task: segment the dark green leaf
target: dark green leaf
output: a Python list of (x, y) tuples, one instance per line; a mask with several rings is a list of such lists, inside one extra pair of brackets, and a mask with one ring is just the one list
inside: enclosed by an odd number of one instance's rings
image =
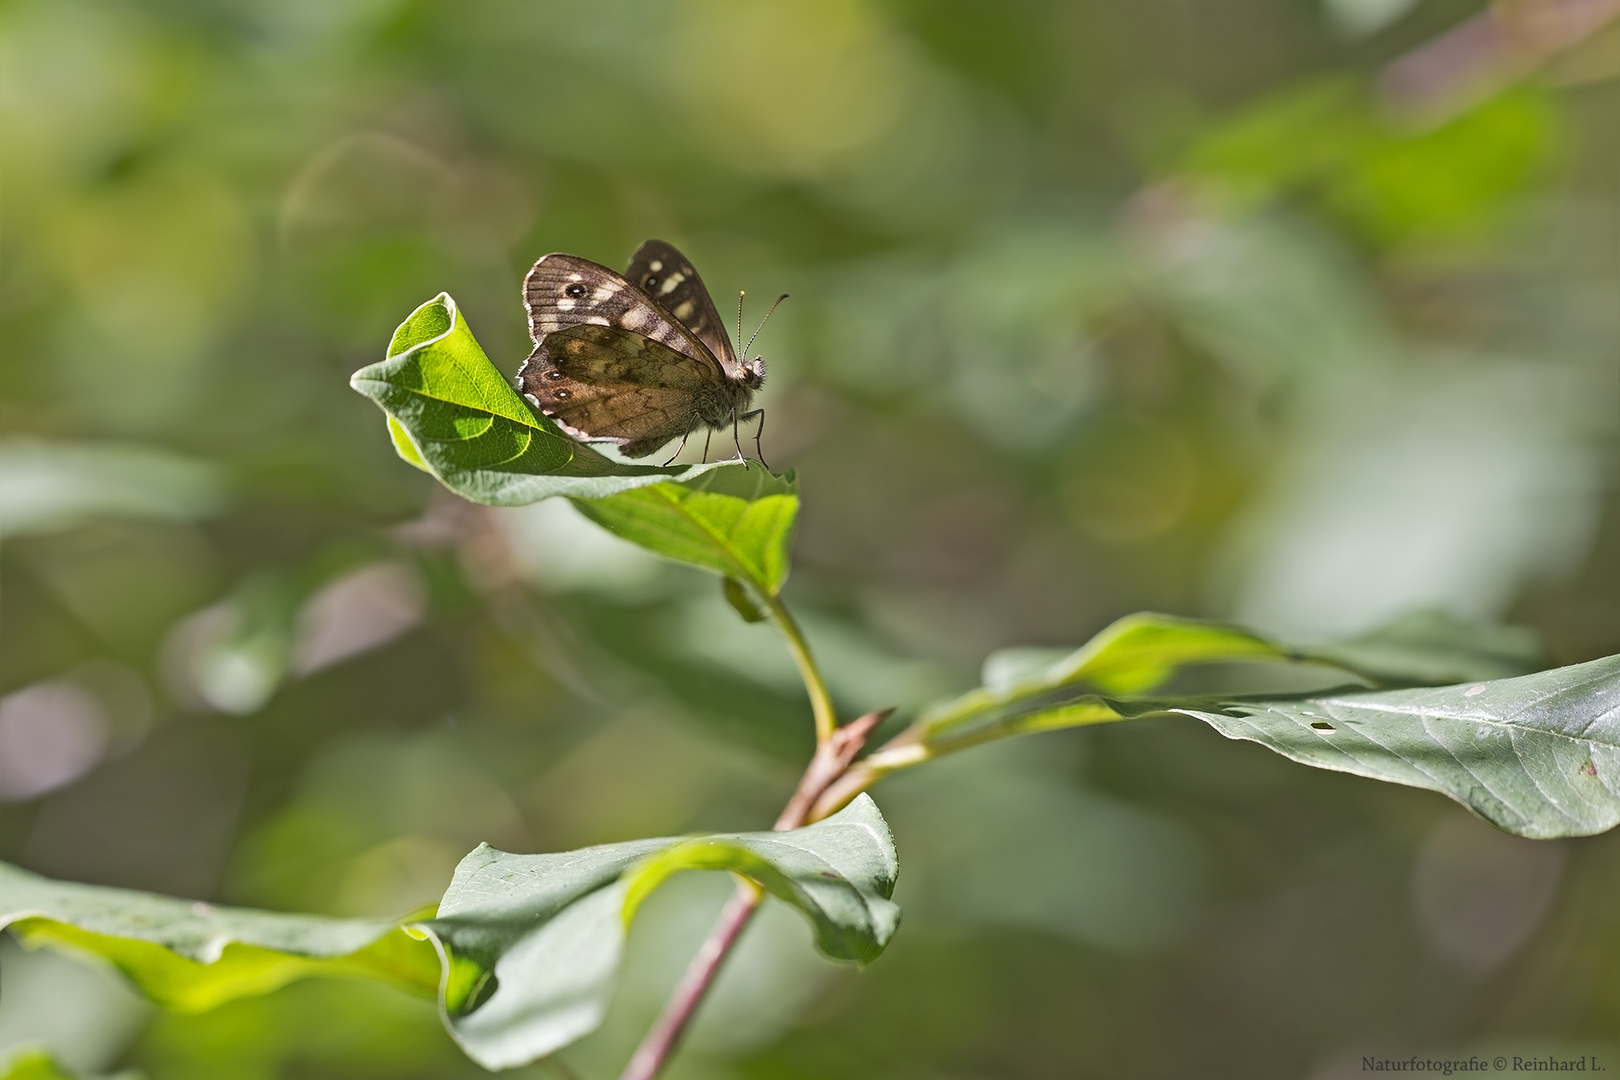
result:
[(1504, 830), (1533, 838), (1591, 835), (1620, 824), (1620, 656), (1509, 679), (1391, 692), (1334, 694), (1292, 701), (1232, 702), (1215, 708), (1180, 706), (1174, 710), (1200, 718), (1229, 737), (1255, 741), (1305, 764), (1443, 792)]
[(863, 766), (877, 775), (984, 742), (1013, 735), (1173, 712), (1199, 718), (1230, 738), (1255, 741), (1304, 764), (1442, 792), (1504, 830), (1534, 838), (1587, 835), (1613, 828), (1620, 816), (1620, 655), (1592, 662), (1508, 679), (1382, 692), (1352, 691), (1285, 697), (1121, 701), (1060, 689), (1002, 706), (968, 726), (895, 741), (869, 757)]
[(1439, 611), (1413, 612), (1376, 631), (1306, 651), (1305, 657), (1352, 671), (1383, 685), (1430, 685), (1506, 678), (1536, 671), (1546, 664), (1546, 656), (1537, 634), (1529, 628), (1489, 626), (1467, 622)]
[(734, 577), (727, 576), (723, 581), (723, 595), (732, 608), (748, 623), (758, 623), (768, 618), (768, 614), (760, 609), (748, 593), (746, 587)]
[(865, 963), (880, 954), (896, 927), (899, 911), (890, 900), (898, 865), (889, 829), (869, 798), (863, 796), (840, 813), (820, 823), (786, 833), (771, 832), (626, 842), (559, 854), (515, 855), (482, 846), (463, 860), (435, 918), (419, 925), (440, 944), (449, 971), (441, 998), (450, 1031), (470, 1057), (489, 1068), (511, 1067), (547, 1055), (597, 1027), (605, 1011), (629, 923), (640, 900), (670, 875), (687, 869), (728, 870), (751, 877), (811, 919), (820, 951), (835, 959)]

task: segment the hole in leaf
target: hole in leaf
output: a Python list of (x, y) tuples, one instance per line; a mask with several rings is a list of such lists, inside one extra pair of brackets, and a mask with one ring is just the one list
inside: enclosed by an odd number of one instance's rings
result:
[(1314, 730), (1325, 732), (1332, 732), (1336, 731), (1335, 726), (1325, 721), (1313, 721), (1310, 726)]

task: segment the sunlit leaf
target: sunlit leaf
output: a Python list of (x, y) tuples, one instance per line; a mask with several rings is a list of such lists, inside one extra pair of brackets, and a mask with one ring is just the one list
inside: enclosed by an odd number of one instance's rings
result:
[(439, 966), (431, 946), (408, 937), (394, 922), (347, 920), (222, 907), (130, 890), (50, 880), (0, 863), (0, 921), (27, 945), (50, 944), (100, 957), (121, 971), (141, 992), (162, 1005), (180, 1011), (202, 1011), (237, 997), (265, 993), (296, 979), (316, 975), (349, 975), (379, 979), (423, 995), (433, 995), (439, 983)]
[(402, 458), (436, 476), (450, 489), (472, 501), (495, 505), (523, 505), (556, 495), (597, 498), (673, 479), (693, 478), (710, 472), (747, 471), (741, 463), (717, 463), (666, 468), (616, 462), (568, 436), (535, 413), (484, 354), (452, 298), (442, 294), (418, 308), (396, 331), (384, 360), (355, 372), (350, 385), (379, 405), (388, 416), (390, 437)]
[(794, 474), (776, 475), (755, 467), (711, 472), (685, 483), (660, 483), (605, 498), (575, 501), (579, 511), (611, 532), (670, 559), (695, 565), (753, 585), (763, 596), (774, 596), (785, 582), (789, 569), (789, 547), (799, 507)]
[(898, 910), (891, 901), (898, 863), (889, 829), (870, 799), (863, 796), (837, 815), (799, 830), (627, 842), (556, 854), (516, 855), (481, 846), (462, 862), (435, 918), (420, 925), (443, 949), (448, 973), (441, 1000), (451, 1032), (470, 1057), (489, 1068), (511, 1067), (544, 1056), (591, 1031), (602, 1021), (623, 950), (626, 930), (640, 901), (670, 875), (685, 870), (729, 870), (752, 878), (810, 918), (819, 950), (833, 959), (866, 963), (882, 952), (898, 922)]

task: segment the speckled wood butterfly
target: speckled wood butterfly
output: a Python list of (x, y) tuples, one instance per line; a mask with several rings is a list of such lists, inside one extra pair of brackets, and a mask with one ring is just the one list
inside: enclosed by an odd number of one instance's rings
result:
[(763, 359), (739, 360), (713, 301), (691, 264), (671, 244), (650, 239), (635, 252), (625, 276), (580, 257), (557, 253), (540, 257), (525, 279), (525, 301), (535, 348), (518, 373), (520, 389), (542, 413), (578, 439), (616, 443), (628, 457), (646, 457), (676, 437), (685, 441), (700, 424), (712, 429), (731, 425), (741, 459), (738, 425), (757, 416), (763, 428), (763, 410), (745, 411), (766, 377)]

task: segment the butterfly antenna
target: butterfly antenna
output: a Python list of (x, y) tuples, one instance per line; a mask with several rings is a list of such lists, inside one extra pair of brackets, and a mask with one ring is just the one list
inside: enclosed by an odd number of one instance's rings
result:
[[(741, 349), (742, 343), (742, 337), (743, 301), (746, 294), (744, 290), (739, 290), (737, 306), (736, 333), (737, 344)], [(747, 349), (740, 350), (745, 354)]]
[(757, 338), (768, 320), (782, 301), (788, 298), (788, 294), (783, 294), (777, 298), (767, 313), (752, 336), (749, 340), (747, 347), (742, 350), (742, 355), (746, 356), (748, 352), (752, 349), (754, 342)]

